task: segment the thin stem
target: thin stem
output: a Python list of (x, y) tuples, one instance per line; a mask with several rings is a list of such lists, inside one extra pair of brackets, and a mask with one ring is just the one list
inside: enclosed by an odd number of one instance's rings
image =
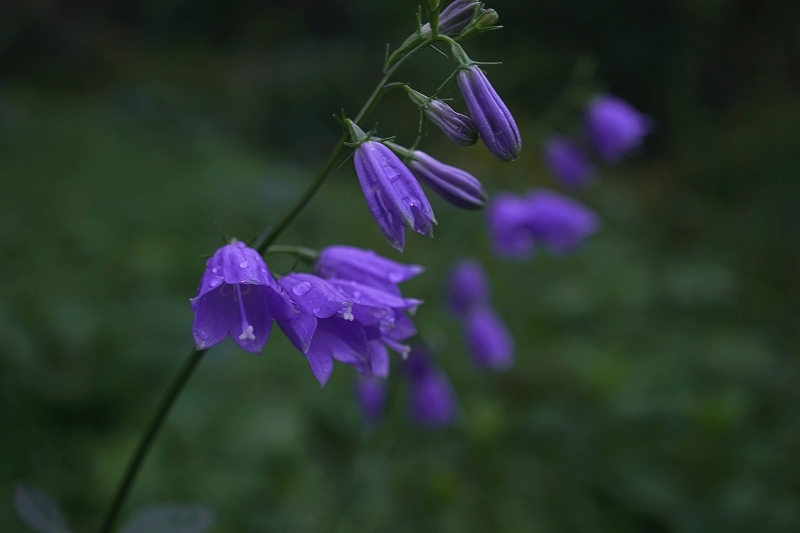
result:
[(172, 406), (200, 362), (206, 350), (192, 350), (181, 366), (178, 372), (173, 378), (152, 418), (141, 436), (133, 454), (130, 459), (118, 486), (99, 533), (110, 533), (117, 517), (122, 507), (125, 502), (143, 462)]
[[(99, 533), (110, 533), (119, 513), (127, 499), (137, 475), (168, 413), (201, 360), (206, 350), (192, 350), (171, 382), (150, 422), (146, 427), (127, 465), (113, 498)], [(348, 135), (343, 133), (321, 171), (281, 221), (271, 229), (263, 233), (255, 248), (262, 255), (314, 196), (332, 170), (344, 150)], [(412, 48), (387, 70), (355, 118), (354, 123), (362, 122), (370, 113), (386, 90), (394, 86), (387, 87), (388, 81), (400, 67), (420, 51), (432, 43), (432, 39), (427, 39)]]

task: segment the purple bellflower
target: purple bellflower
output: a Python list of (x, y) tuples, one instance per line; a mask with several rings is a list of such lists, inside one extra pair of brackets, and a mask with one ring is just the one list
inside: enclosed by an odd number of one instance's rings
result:
[(548, 248), (552, 253), (561, 254), (569, 252), (580, 246), (586, 238), (596, 232), (599, 226), (599, 219), (594, 212), (571, 198), (543, 189), (534, 189), (522, 198), (509, 193), (498, 194), (490, 203), (487, 212), (489, 233), (496, 253), (501, 256), (524, 258), (532, 254), (536, 245), (541, 244)]
[(371, 250), (366, 250), (349, 246), (337, 245), (327, 247), (321, 251), (315, 265), (314, 272), (319, 276), (326, 279), (333, 278), (355, 281), (400, 296), (400, 291), (397, 284), (408, 280), (423, 272), (424, 268), (418, 265), (407, 265), (380, 256)]
[(368, 378), (358, 375), (355, 387), (355, 391), (356, 401), (363, 418), (368, 424), (375, 424), (380, 421), (386, 406), (387, 390), (387, 384), (386, 380), (378, 378)]
[[(451, 35), (459, 32), (467, 26), (473, 19), (480, 5), (479, 0), (454, 0), (440, 12), (437, 29), (438, 33), (442, 35)], [(431, 31), (430, 24), (426, 23), (421, 28), (421, 32), (423, 36), (429, 36)]]
[(415, 335), (416, 330), (407, 313), (412, 314), (423, 301), (404, 297), (396, 285), (422, 272), (422, 267), (402, 264), (379, 256), (371, 251), (345, 246), (332, 246), (322, 250), (314, 269), (316, 275), (295, 273), (282, 277), (279, 284), (290, 301), (301, 311), (297, 314), (283, 314), (275, 318), (290, 340), (308, 359), (313, 372), (323, 386), (332, 373), (334, 360), (354, 366), (363, 376), (388, 377), (389, 368), (388, 347), (405, 357), (409, 349), (403, 342)]
[(585, 187), (594, 180), (596, 173), (595, 169), (584, 150), (575, 142), (563, 136), (554, 136), (545, 142), (543, 149), (543, 157), (546, 165), (550, 171), (558, 180), (561, 184), (568, 188), (577, 189)]
[(474, 210), (483, 208), (488, 200), (488, 195), (479, 180), (466, 171), (440, 162), (422, 151), (415, 150), (409, 163), (410, 171), (422, 182), (431, 188), (443, 199), (452, 205), (463, 209)]
[(463, 146), (470, 146), (476, 143), (479, 139), (479, 135), (477, 127), (473, 120), (467, 116), (457, 112), (441, 100), (433, 99), (425, 106), (424, 111), (426, 117), (438, 128), (444, 133), (447, 138), (456, 144)]
[(468, 350), (476, 366), (496, 370), (506, 370), (512, 365), (514, 357), (514, 344), (508, 328), (492, 307), (489, 298), (488, 281), (481, 265), (473, 259), (465, 259), (458, 262), (451, 271), (448, 282), (447, 301), (452, 312), (462, 320)]
[(587, 107), (585, 117), (585, 128), (588, 139), (603, 159), (609, 163), (615, 163), (622, 159), (627, 153), (641, 145), (645, 136), (652, 131), (652, 121), (648, 116), (641, 113), (628, 103), (621, 99), (610, 95), (601, 95), (594, 98)]
[(461, 69), (457, 76), (459, 86), (470, 114), (477, 126), (481, 138), (491, 153), (500, 160), (508, 162), (514, 161), (519, 157), (521, 149), (521, 137), (515, 121), (505, 104), (500, 98), (479, 66), (474, 64)]
[(361, 141), (354, 139), (360, 145), (355, 149), (354, 161), (357, 174), (368, 206), (379, 227), (391, 245), (400, 251), (404, 248), (405, 239), (404, 226), (424, 235), (433, 237), (433, 226), (436, 222), (432, 209), (420, 185), (406, 166), (389, 148), (377, 141)]
[(207, 267), (201, 279), (196, 296), (189, 301), (194, 312), (193, 334), (197, 349), (207, 349), (219, 343), (228, 335), (244, 350), (256, 354), (261, 352), (269, 336), (274, 315), (289, 316), (297, 312), (280, 295), (280, 290), (262, 258), (257, 251), (248, 247), (243, 242), (235, 242), (219, 248), (207, 262)]
[(409, 396), (411, 417), (420, 425), (432, 427), (440, 427), (452, 424), (455, 420), (459, 411), (458, 401), (452, 384), (444, 372), (437, 368), (423, 351), (416, 347), (410, 353), (405, 363), (405, 368), (410, 386)]

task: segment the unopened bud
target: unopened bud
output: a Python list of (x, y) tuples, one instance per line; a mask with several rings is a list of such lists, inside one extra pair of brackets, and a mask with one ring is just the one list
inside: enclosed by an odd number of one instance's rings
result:
[(488, 9), (483, 11), (475, 25), (477, 28), (482, 29), (490, 27), (496, 25), (499, 20), (499, 16), (497, 12), (493, 9)]

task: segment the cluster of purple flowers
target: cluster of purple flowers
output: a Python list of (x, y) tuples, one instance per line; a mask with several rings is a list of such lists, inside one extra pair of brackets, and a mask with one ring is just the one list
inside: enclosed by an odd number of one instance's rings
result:
[(463, 259), (456, 264), (450, 272), (447, 289), (447, 304), (452, 313), (462, 321), (467, 347), (475, 365), (481, 368), (496, 370), (506, 370), (512, 365), (514, 356), (514, 343), (507, 327), (491, 305), (490, 300), (488, 279), (480, 263), (473, 259)]
[[(619, 162), (623, 157), (640, 146), (646, 135), (652, 131), (652, 120), (625, 101), (613, 96), (604, 94), (597, 96), (589, 102), (584, 115), (584, 134), (589, 144), (605, 163), (612, 164)], [(543, 149), (543, 158), (551, 173), (565, 186), (572, 189), (580, 189), (594, 181), (597, 173), (596, 168), (587, 152), (579, 142), (562, 135), (555, 135), (545, 142)]]
[[(432, 208), (418, 181), (422, 181), (449, 203), (463, 209), (479, 209), (485, 205), (487, 195), (479, 181), (466, 171), (447, 165), (420, 151), (410, 150), (396, 144), (373, 140), (350, 120), (344, 122), (355, 146), (354, 165), (369, 209), (381, 231), (392, 246), (402, 252), (405, 242), (405, 227), (424, 235), (433, 237), (433, 225), (437, 223)], [(509, 162), (518, 158), (521, 150), (521, 137), (513, 117), (480, 68), (468, 58), (461, 47), (452, 42), (453, 56), (458, 66), (457, 80), (471, 117), (457, 112), (441, 100), (427, 97), (406, 86), (410, 98), (422, 111), (429, 121), (439, 128), (454, 143), (465, 146), (473, 144), (480, 138), (492, 154), (501, 160)], [(463, 16), (466, 26), (478, 9), (478, 3), (457, 1), (442, 12), (445, 16), (450, 7), (456, 5), (451, 14), (462, 16), (464, 8), (470, 13), (469, 17)], [(449, 15), (443, 17), (439, 22), (449, 29)], [(407, 159), (408, 167), (394, 152)]]
[[(408, 384), (408, 401), (410, 415), (418, 424), (429, 427), (439, 427), (448, 425), (454, 422), (459, 412), (458, 400), (451, 382), (445, 373), (433, 363), (432, 359), (423, 348), (416, 346), (409, 354), (403, 365), (404, 375)], [(375, 424), (381, 419), (387, 403), (388, 385), (386, 381), (374, 378), (359, 377), (356, 382), (356, 401), (366, 423)]]
[(290, 273), (276, 282), (259, 253), (238, 241), (219, 249), (209, 260), (196, 297), (190, 301), (195, 314), (193, 333), (198, 349), (206, 349), (220, 342), (228, 335), (242, 348), (252, 353), (260, 353), (268, 339), (273, 320), (277, 322), (294, 346), (305, 355), (316, 377), (323, 386), (331, 375), (334, 360), (353, 366), (363, 375), (386, 378), (389, 372), (389, 348), (406, 357), (410, 349), (402, 343), (417, 333), (408, 315), (421, 304), (421, 300), (403, 297), (397, 284), (419, 274), (423, 267), (397, 263), (366, 250), (344, 246), (331, 246), (321, 251), (312, 274)]

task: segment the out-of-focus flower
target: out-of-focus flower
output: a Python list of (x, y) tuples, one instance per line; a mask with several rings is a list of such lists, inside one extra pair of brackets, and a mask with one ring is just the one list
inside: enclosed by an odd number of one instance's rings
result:
[(367, 423), (374, 424), (381, 420), (386, 404), (387, 390), (387, 384), (386, 379), (358, 376), (356, 381), (355, 390), (356, 401), (363, 418)]
[(580, 246), (586, 238), (595, 232), (599, 226), (599, 219), (594, 212), (571, 198), (543, 189), (534, 189), (525, 196), (521, 197), (508, 193), (499, 194), (491, 201), (487, 210), (488, 226), (491, 240), (496, 253), (502, 256), (523, 258), (529, 256), (537, 244), (545, 245), (552, 253), (567, 253)]
[(451, 271), (447, 285), (447, 302), (452, 312), (462, 321), (468, 350), (476, 366), (496, 370), (504, 370), (510, 367), (513, 362), (514, 352), (514, 343), (506, 325), (493, 309), (489, 297), (488, 280), (481, 265), (475, 259), (465, 259), (458, 262)]
[(543, 149), (543, 158), (549, 170), (564, 186), (575, 189), (583, 188), (595, 179), (596, 172), (586, 153), (577, 143), (563, 136), (554, 136), (545, 142)]
[[(504, 103), (500, 98), (479, 66), (473, 65), (461, 69), (457, 76), (459, 86), (470, 114), (477, 126), (481, 138), (491, 153), (500, 160), (508, 162), (518, 159), (521, 149), (521, 139), (519, 131), (513, 117)], [(463, 58), (460, 61), (469, 61)]]
[(444, 133), (446, 137), (456, 144), (463, 146), (469, 146), (474, 144), (478, 141), (479, 137), (477, 126), (471, 118), (455, 111), (448, 105), (439, 99), (433, 99), (425, 107), (424, 112), (427, 118)]
[(450, 381), (443, 371), (436, 367), (429, 358), (418, 347), (411, 351), (405, 363), (405, 368), (410, 387), (409, 395), (411, 416), (418, 423), (424, 426), (439, 427), (452, 424), (455, 420), (459, 411), (458, 401), (453, 387)]
[(402, 252), (405, 240), (404, 226), (424, 235), (433, 237), (433, 226), (436, 222), (432, 209), (420, 185), (406, 166), (389, 148), (377, 141), (364, 141), (355, 150), (354, 161), (357, 174), (368, 206), (379, 227), (391, 245)]
[(219, 343), (228, 335), (244, 350), (256, 354), (261, 352), (269, 336), (274, 315), (290, 316), (297, 313), (289, 303), (279, 297), (280, 290), (262, 258), (257, 251), (248, 247), (243, 242), (236, 242), (219, 248), (208, 261), (195, 297), (189, 301), (194, 313), (193, 334), (197, 349), (207, 349)]
[(621, 99), (610, 95), (601, 95), (594, 98), (587, 107), (585, 117), (585, 128), (588, 139), (603, 159), (611, 164), (617, 162), (627, 153), (641, 145), (645, 136), (652, 131), (652, 121), (648, 116), (641, 113), (628, 103)]
[(444, 164), (423, 152), (417, 150), (410, 154), (412, 158), (409, 163), (409, 168), (416, 177), (436, 192), (442, 199), (455, 206), (463, 209), (472, 210), (480, 209), (485, 206), (488, 196), (479, 180), (467, 172), (459, 168)]

